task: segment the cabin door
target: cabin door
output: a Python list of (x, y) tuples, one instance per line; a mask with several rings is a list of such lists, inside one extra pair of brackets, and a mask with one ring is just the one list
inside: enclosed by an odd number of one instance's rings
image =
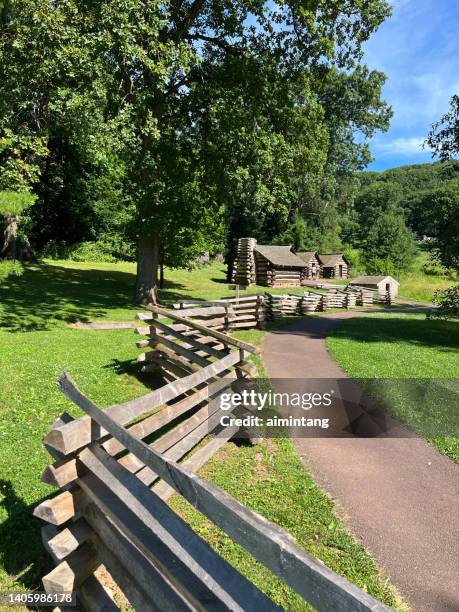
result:
[(343, 265), (340, 264), (339, 267), (339, 277), (342, 278), (343, 276)]
[(386, 293), (389, 292), (390, 292), (391, 287), (390, 283), (386, 283)]

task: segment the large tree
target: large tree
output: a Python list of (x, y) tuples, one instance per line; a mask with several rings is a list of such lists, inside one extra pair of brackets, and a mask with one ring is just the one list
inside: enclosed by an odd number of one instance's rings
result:
[(450, 102), (450, 108), (448, 112), (443, 115), (439, 121), (433, 124), (425, 144), (433, 150), (433, 156), (439, 157), (443, 161), (454, 158), (459, 155), (459, 95), (453, 95)]
[[(66, 131), (70, 144), (84, 150), (89, 169), (95, 172), (116, 166), (125, 200), (134, 207), (131, 227), (138, 240), (137, 300), (146, 304), (156, 300), (157, 271), (162, 252), (172, 254), (171, 240), (186, 245), (187, 238), (209, 223), (210, 233), (215, 229), (214, 215), (225, 209), (230, 227), (237, 207), (259, 210), (276, 222), (310, 192), (320, 172), (328, 141), (321, 127), (321, 112), (317, 104), (311, 71), (354, 70), (361, 56), (361, 46), (390, 12), (386, 0), (308, 0), (280, 2), (213, 0), (157, 2), (107, 0), (85, 3), (69, 0), (58, 2), (22, 0), (4, 5), (0, 60), (10, 91), (6, 109), (20, 105), (26, 132), (43, 136), (46, 142)], [(219, 138), (214, 125), (223, 131)]]
[(440, 187), (423, 193), (419, 203), (420, 210), (419, 215), (431, 238), (430, 246), (434, 254), (446, 268), (459, 269), (459, 179), (447, 181)]

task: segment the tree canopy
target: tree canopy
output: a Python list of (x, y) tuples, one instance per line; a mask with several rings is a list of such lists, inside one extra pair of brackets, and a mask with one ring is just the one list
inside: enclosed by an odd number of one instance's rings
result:
[(459, 155), (459, 95), (453, 95), (450, 102), (450, 108), (448, 112), (444, 114), (438, 122), (434, 123), (425, 143), (429, 147), (433, 150), (433, 156), (438, 157), (443, 161), (454, 158)]

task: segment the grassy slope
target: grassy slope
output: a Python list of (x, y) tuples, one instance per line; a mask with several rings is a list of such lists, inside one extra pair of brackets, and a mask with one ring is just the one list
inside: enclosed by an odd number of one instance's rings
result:
[(423, 270), (423, 266), (428, 260), (428, 254), (422, 251), (416, 259), (410, 271), (403, 275), (400, 279), (400, 289), (399, 293), (401, 298), (407, 298), (427, 302), (431, 302), (436, 290), (443, 290), (457, 283), (458, 279), (456, 274), (446, 272), (442, 275), (428, 275)]
[[(458, 283), (458, 276), (453, 272), (445, 272), (439, 275), (425, 273), (423, 267), (428, 261), (428, 253), (421, 251), (413, 263), (411, 270), (396, 278), (400, 281), (399, 296), (400, 299), (417, 300), (423, 302), (431, 302), (436, 290), (443, 290)], [(323, 282), (338, 285), (346, 285), (349, 280), (337, 279), (339, 280), (323, 279)]]
[[(327, 341), (327, 345), (334, 359), (341, 365), (348, 375), (355, 378), (430, 379), (443, 379), (435, 383), (436, 394), (449, 385), (447, 379), (458, 379), (459, 333), (459, 321), (427, 321), (424, 314), (377, 314), (352, 319), (344, 322), (334, 329)], [(431, 397), (431, 401), (426, 400), (426, 386), (423, 382), (408, 385), (402, 382), (392, 391), (387, 388), (388, 408), (404, 422), (424, 436), (442, 452), (458, 462), (459, 454), (457, 395), (438, 402), (439, 395)], [(416, 389), (424, 393), (416, 397)], [(435, 434), (439, 429), (443, 435)], [(457, 393), (457, 383), (454, 387)]]
[[(133, 279), (133, 266), (126, 264), (82, 264), (59, 262), (55, 264), (30, 266), (21, 278), (13, 278), (0, 286), (0, 408), (2, 418), (0, 422), (0, 589), (35, 588), (48, 566), (39, 538), (40, 522), (31, 517), (32, 510), (39, 501), (51, 493), (51, 488), (41, 483), (39, 477), (50, 458), (41, 446), (41, 441), (53, 420), (66, 409), (74, 416), (80, 415), (57, 391), (54, 382), (60, 370), (64, 368), (71, 372), (82, 388), (102, 407), (138, 396), (147, 390), (147, 381), (137, 377), (135, 338), (130, 330), (98, 331), (68, 329), (66, 322), (85, 319), (130, 320), (137, 309), (130, 301)], [(380, 576), (374, 562), (343, 528), (330, 500), (316, 487), (288, 441), (275, 441), (252, 448), (229, 445), (203, 470), (206, 475), (245, 502), (292, 531), (300, 543), (332, 567), (392, 606), (396, 601), (393, 591)], [(265, 590), (291, 610), (304, 608), (298, 599), (240, 549), (223, 536), (197, 513), (175, 498), (174, 503), (219, 551)], [(228, 293), (223, 277), (222, 265), (192, 272), (176, 271), (169, 274), (170, 280), (162, 296), (167, 302), (180, 298), (214, 298)], [(253, 342), (260, 342), (264, 332), (241, 332), (241, 336)]]

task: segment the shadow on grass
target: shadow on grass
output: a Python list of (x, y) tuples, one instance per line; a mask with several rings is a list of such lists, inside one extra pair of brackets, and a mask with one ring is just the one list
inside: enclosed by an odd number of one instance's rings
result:
[(219, 278), (215, 277), (210, 279), (211, 281), (216, 283), (229, 285), (232, 284), (228, 282), (227, 279), (223, 278)]
[(40, 529), (44, 523), (36, 519), (32, 515), (33, 510), (43, 499), (35, 502), (29, 506), (16, 494), (10, 481), (0, 479), (0, 505), (6, 510), (7, 518), (0, 526), (0, 556), (4, 569), (11, 578), (25, 588), (31, 590), (39, 586), (41, 577), (51, 570), (53, 566), (51, 559), (44, 550), (41, 541)]
[[(12, 277), (0, 285), (0, 329), (5, 329), (12, 332), (46, 330), (53, 323), (59, 322), (72, 323), (79, 321), (86, 322), (97, 318), (106, 317), (110, 310), (119, 309), (133, 309), (137, 308), (133, 301), (135, 275), (124, 271), (94, 269), (71, 269), (56, 265), (40, 263), (25, 267), (23, 275), (19, 277)], [(168, 305), (179, 299), (191, 299), (183, 284), (166, 281), (164, 289), (160, 291), (160, 300)]]
[(302, 335), (314, 338), (325, 338), (328, 334), (339, 339), (351, 340), (363, 343), (404, 343), (435, 348), (441, 351), (459, 351), (459, 322), (449, 321), (428, 320), (423, 318), (408, 318), (393, 316), (387, 318), (381, 317), (363, 317), (355, 316), (351, 318), (345, 314), (341, 317), (310, 317), (293, 322), (291, 326), (271, 330), (271, 333), (278, 334)]
[(435, 348), (441, 351), (459, 350), (459, 323), (455, 322), (428, 320), (420, 318), (389, 317), (391, 318), (363, 318), (355, 319), (337, 327), (333, 332), (333, 337), (343, 339), (350, 339), (358, 342), (375, 343), (379, 342), (404, 343)]

